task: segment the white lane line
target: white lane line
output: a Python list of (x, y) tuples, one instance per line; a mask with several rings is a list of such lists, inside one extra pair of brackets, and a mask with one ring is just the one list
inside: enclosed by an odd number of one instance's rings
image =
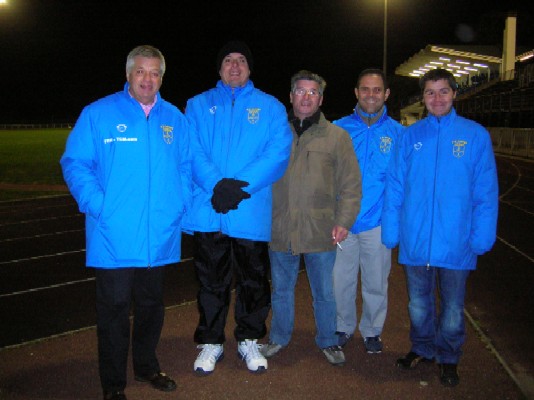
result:
[[(64, 332), (57, 334), (20, 343), (3, 347), (4, 348), (0, 348), (0, 352), (7, 350), (19, 348), (48, 341), (53, 339), (65, 337), (74, 335), (83, 332), (96, 329), (96, 325), (85, 327), (78, 329)], [(166, 307), (165, 308), (166, 311), (178, 308), (192, 305), (197, 303), (196, 299), (191, 301), (185, 301), (181, 303), (174, 305)], [(130, 317), (131, 320), (134, 317)]]
[(50, 205), (46, 206), (46, 205), (34, 207), (29, 205), (22, 205), (16, 209), (13, 207), (6, 208), (0, 207), (0, 214), (4, 214), (8, 215), (13, 213), (28, 212), (28, 213), (38, 211), (55, 209), (62, 208), (68, 208), (66, 207), (72, 208), (76, 207), (76, 203), (72, 203), (68, 204), (60, 204)]
[(62, 216), (56, 217), (51, 217), (39, 219), (21, 221), (7, 222), (9, 223), (0, 224), (0, 227), (22, 224), (29, 224), (33, 223), (49, 221), (63, 219), (75, 217), (81, 217), (84, 215), (82, 214), (73, 214), (71, 215)]
[(534, 192), (534, 190), (531, 189), (523, 186), (517, 186), (517, 189), (524, 190), (530, 192)]
[(32, 197), (18, 199), (4, 200), (0, 201), (0, 205), (3, 204), (17, 203), (30, 202), (40, 201), (46, 199), (56, 198), (63, 197), (69, 197), (72, 195), (66, 194), (59, 194), (57, 195), (47, 195)]
[(517, 165), (510, 161), (510, 165), (514, 167), (516, 169), (517, 173), (517, 177), (515, 182), (514, 183), (506, 192), (499, 196), (499, 200), (502, 201), (502, 199), (518, 186), (520, 180), (522, 176), (521, 173), (521, 171)]
[[(58, 288), (71, 285), (82, 283), (90, 282), (96, 279), (92, 277), (86, 279), (71, 281), (51, 285), (43, 287), (33, 288), (21, 291), (14, 292), (2, 294), (0, 294), (0, 298), (3, 298), (26, 294), (46, 290)], [(183, 263), (188, 262), (194, 260), (194, 257), (189, 257), (191, 258), (181, 259), (178, 263)]]
[(503, 201), (501, 200), (500, 202), (509, 206), (517, 209), (525, 213), (530, 215), (534, 215), (534, 212), (532, 212), (521, 207), (513, 203), (507, 201)]
[(529, 260), (532, 263), (534, 263), (534, 258), (530, 257), (530, 256), (523, 252), (513, 245), (505, 240), (498, 236), (496, 238), (506, 245)]
[(14, 292), (3, 294), (0, 295), (0, 298), (4, 298), (9, 297), (26, 294), (34, 292), (39, 292), (39, 291), (51, 289), (63, 287), (66, 286), (93, 281), (96, 279), (93, 277), (91, 278), (87, 278), (87, 279), (65, 282), (60, 284), (48, 285), (50, 286), (29, 289), (22, 291)]
[(0, 243), (17, 241), (22, 240), (26, 240), (40, 238), (51, 236), (60, 235), (85, 231), (85, 229), (76, 229), (74, 230), (69, 230), (56, 232), (41, 234), (30, 236), (19, 237), (3, 239), (0, 240)]
[(464, 313), (471, 325), (475, 330), (483, 344), (484, 344), (497, 359), (498, 361), (507, 373), (523, 393), (528, 397), (528, 392), (530, 391), (528, 383), (522, 381), (524, 380), (518, 378), (512, 369), (493, 345), (491, 339), (485, 335), (481, 328), (475, 320), (468, 311), (464, 308)]
[(11, 260), (0, 262), (0, 265), (4, 265), (22, 262), (29, 261), (39, 260), (42, 259), (55, 257), (72, 254), (85, 252), (87, 250), (83, 249), (79, 249), (81, 250), (76, 250), (44, 255), (18, 259)]

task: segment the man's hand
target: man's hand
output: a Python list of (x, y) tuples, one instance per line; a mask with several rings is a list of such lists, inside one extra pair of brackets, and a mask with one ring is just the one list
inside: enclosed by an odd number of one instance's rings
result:
[(250, 183), (243, 181), (230, 178), (223, 178), (215, 185), (211, 202), (213, 207), (216, 212), (225, 214), (232, 210), (237, 209), (239, 204), (242, 200), (250, 198), (250, 194), (242, 190), (242, 187), (246, 187)]
[(339, 245), (339, 243), (343, 241), (347, 238), (348, 234), (348, 230), (346, 228), (336, 225), (332, 230), (332, 235), (333, 245)]

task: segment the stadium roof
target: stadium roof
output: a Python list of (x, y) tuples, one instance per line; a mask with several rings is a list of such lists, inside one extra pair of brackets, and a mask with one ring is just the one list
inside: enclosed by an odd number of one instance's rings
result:
[[(502, 61), (502, 50), (496, 46), (476, 46), (428, 45), (395, 69), (395, 74), (403, 76), (418, 77), (422, 75), (430, 69), (441, 68), (445, 68), (452, 72), (458, 77), (484, 72), (488, 73), (491, 71), (498, 72)], [(524, 52), (516, 56), (516, 62), (523, 61), (530, 59), (534, 56), (534, 49), (528, 51), (520, 50)]]

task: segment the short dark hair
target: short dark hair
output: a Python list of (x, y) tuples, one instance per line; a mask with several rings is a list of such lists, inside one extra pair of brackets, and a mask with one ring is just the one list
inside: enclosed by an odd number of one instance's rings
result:
[(381, 77), (384, 85), (384, 89), (388, 89), (388, 84), (387, 79), (383, 71), (383, 70), (376, 68), (368, 68), (360, 72), (357, 79), (356, 86), (354, 87), (358, 88), (361, 80), (364, 76), (371, 75), (377, 75)]
[(420, 79), (419, 84), (421, 91), (424, 91), (425, 86), (426, 82), (430, 81), (447, 80), (453, 92), (457, 92), (458, 85), (455, 79), (453, 74), (449, 71), (444, 69), (439, 68), (437, 69), (433, 69), (425, 73)]

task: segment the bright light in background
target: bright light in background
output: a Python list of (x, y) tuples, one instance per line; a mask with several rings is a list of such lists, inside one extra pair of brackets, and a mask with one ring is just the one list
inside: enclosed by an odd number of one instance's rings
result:
[(0, 6), (7, 5), (7, 0), (0, 0)]

